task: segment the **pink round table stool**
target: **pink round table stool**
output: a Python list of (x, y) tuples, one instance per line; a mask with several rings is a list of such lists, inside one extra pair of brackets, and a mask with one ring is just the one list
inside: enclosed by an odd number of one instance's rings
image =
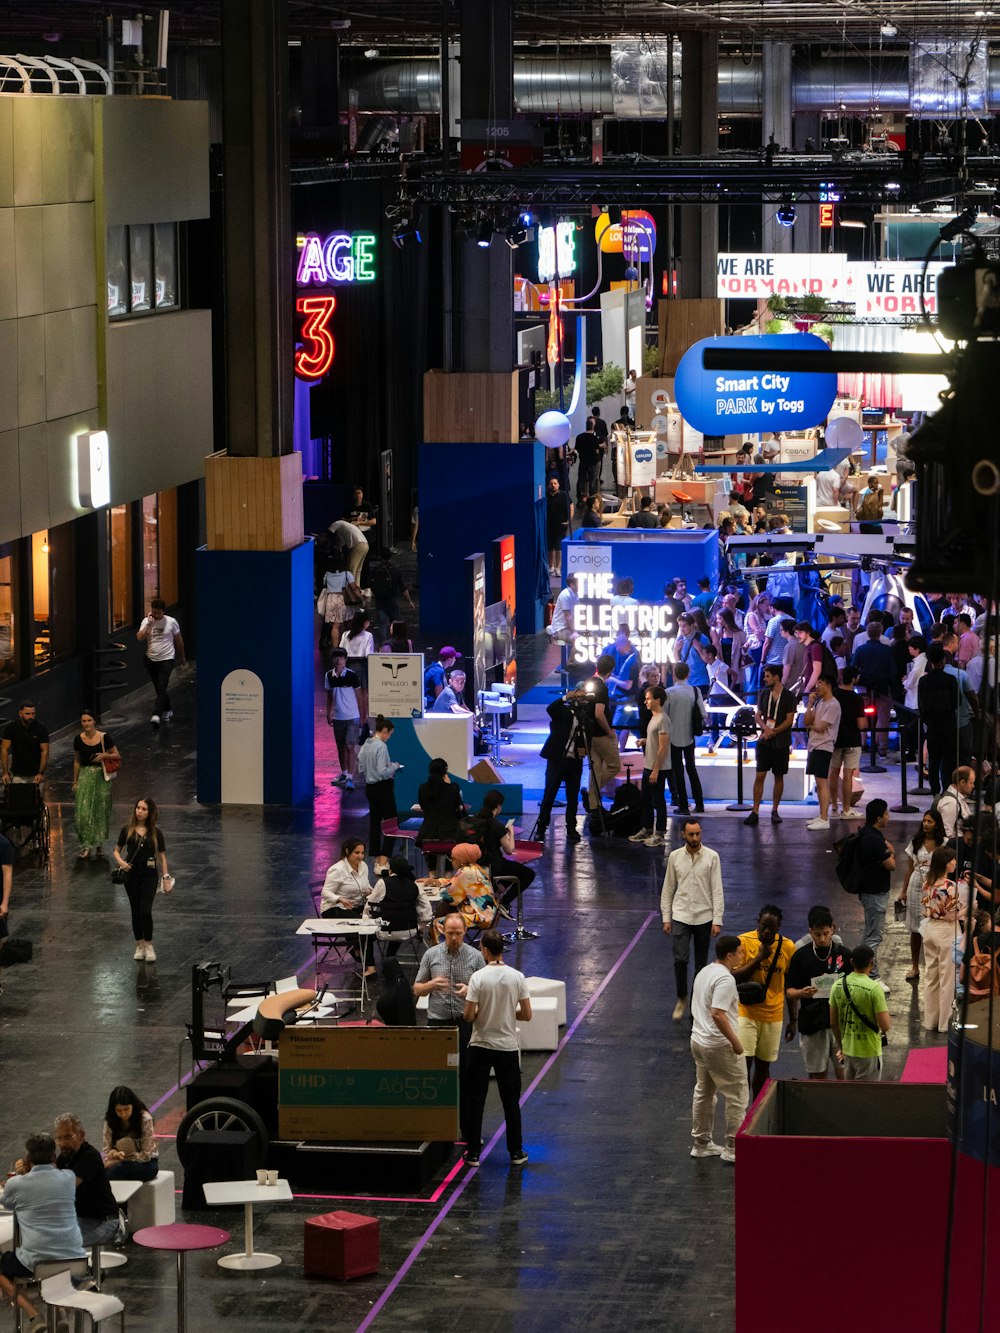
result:
[(132, 1237), (134, 1242), (146, 1248), (175, 1251), (177, 1258), (177, 1333), (186, 1333), (186, 1302), (185, 1259), (187, 1251), (214, 1249), (229, 1242), (231, 1233), (216, 1227), (183, 1223), (175, 1223), (139, 1229)]

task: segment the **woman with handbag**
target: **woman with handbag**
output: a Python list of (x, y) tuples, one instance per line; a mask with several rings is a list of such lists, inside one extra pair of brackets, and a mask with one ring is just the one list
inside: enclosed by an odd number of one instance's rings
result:
[(943, 1032), (949, 1031), (955, 992), (956, 972), (954, 949), (956, 931), (964, 919), (968, 903), (968, 887), (954, 881), (956, 858), (954, 849), (946, 845), (938, 848), (932, 853), (922, 894), (923, 913), (922, 934), (925, 960), (924, 973), (922, 1024), (925, 1030)]
[(77, 858), (83, 860), (90, 858), (92, 847), (96, 858), (104, 857), (103, 842), (109, 837), (109, 824), (112, 806), (112, 779), (120, 768), (121, 758), (113, 739), (108, 733), (99, 731), (92, 711), (84, 710), (80, 721), (81, 729), (73, 743), (74, 754), (72, 787), (75, 803), (75, 829), (81, 848)]
[(923, 813), (920, 828), (906, 847), (909, 868), (898, 901), (905, 909), (905, 921), (910, 933), (911, 966), (904, 979), (915, 982), (919, 980), (923, 914), (922, 893), (933, 853), (947, 841), (941, 815), (937, 810), (931, 809)]
[(339, 645), (344, 624), (352, 620), (356, 609), (363, 601), (354, 576), (346, 567), (344, 555), (336, 550), (332, 550), (329, 556), (321, 590), (317, 602), (317, 609), (324, 619), (324, 631), (320, 640), (332, 648)]
[(164, 892), (171, 892), (174, 882), (169, 873), (163, 836), (157, 825), (157, 806), (151, 798), (141, 798), (136, 802), (131, 820), (121, 829), (114, 852), (116, 870), (112, 872), (112, 879), (124, 883), (130, 904), (135, 945), (134, 959), (138, 961), (157, 961), (153, 943), (152, 904), (161, 882)]

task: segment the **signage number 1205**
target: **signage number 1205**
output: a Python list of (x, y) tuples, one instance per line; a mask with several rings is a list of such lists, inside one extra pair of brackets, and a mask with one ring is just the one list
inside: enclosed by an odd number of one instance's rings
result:
[(295, 374), (303, 379), (313, 381), (320, 379), (328, 372), (334, 359), (335, 347), (333, 335), (329, 325), (336, 306), (336, 298), (332, 293), (318, 296), (298, 297), (296, 301), (296, 312), (303, 317), (301, 332), (301, 345), (296, 348), (294, 359)]

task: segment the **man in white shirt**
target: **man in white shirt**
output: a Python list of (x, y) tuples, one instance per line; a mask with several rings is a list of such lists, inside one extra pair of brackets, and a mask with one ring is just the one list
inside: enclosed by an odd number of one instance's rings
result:
[(358, 587), (361, 588), (361, 572), (363, 564), (369, 553), (369, 545), (365, 533), (353, 523), (346, 520), (339, 520), (330, 524), (328, 529), (334, 546), (338, 547), (345, 553), (348, 571), (352, 574)]
[(842, 478), (840, 471), (835, 467), (815, 475), (816, 503), (816, 508), (827, 508), (834, 507), (838, 504), (839, 494)]
[(824, 673), (819, 676), (802, 720), (808, 730), (807, 761), (806, 772), (815, 778), (820, 815), (805, 826), (812, 831), (830, 829), (829, 812), (830, 797), (829, 776), (833, 752), (843, 710), (834, 695), (837, 680)]
[(654, 848), (664, 845), (667, 823), (665, 784), (670, 762), (670, 719), (664, 708), (666, 693), (662, 686), (648, 686), (644, 694), (645, 705), (651, 715), (647, 728), (644, 746), (644, 765), (642, 783), (642, 828), (635, 834), (630, 836), (630, 841), (639, 842)]
[(709, 940), (721, 933), (724, 905), (721, 863), (718, 853), (702, 845), (700, 820), (688, 817), (682, 824), (684, 846), (675, 850), (668, 856), (660, 903), (664, 934), (672, 937), (677, 999), (673, 1012), (674, 1021), (681, 1020), (688, 1003), (688, 966), (691, 941), (695, 941), (695, 977), (707, 965)]
[[(733, 972), (743, 964), (743, 948), (738, 936), (720, 935), (715, 942), (716, 962), (705, 967), (697, 976), (693, 987), (691, 1049), (695, 1064), (696, 1080), (692, 1105), (692, 1147), (689, 1155), (698, 1158), (718, 1156), (724, 1162), (735, 1163), (735, 1138), (745, 1114), (749, 1093), (742, 1047), (738, 1034), (738, 994)], [(713, 1141), (712, 1132), (716, 1100), (720, 1094), (725, 1103), (726, 1142), (724, 1146)]]
[(520, 1059), (516, 1031), (516, 1021), (529, 1022), (532, 1014), (527, 982), (522, 973), (503, 964), (503, 939), (496, 930), (486, 930), (481, 937), (480, 948), (487, 965), (473, 973), (468, 982), (463, 1019), (474, 1026), (468, 1052), (469, 1094), (466, 1164), (478, 1167), (482, 1142), (482, 1121), (491, 1070), (495, 1071), (497, 1084), (505, 1116), (506, 1142), (512, 1165), (521, 1166), (529, 1160), (523, 1148), (519, 1100), (521, 1091)]
[(555, 599), (551, 623), (547, 628), (547, 633), (553, 641), (563, 644), (571, 644), (577, 636), (573, 629), (573, 610), (579, 601), (579, 597), (571, 582), (568, 581)]
[(970, 766), (959, 766), (952, 775), (952, 782), (937, 800), (937, 811), (941, 817), (946, 839), (950, 841), (957, 836), (960, 824), (970, 817), (970, 800), (975, 787), (975, 772)]
[(156, 700), (151, 721), (152, 725), (159, 725), (160, 721), (170, 721), (173, 717), (168, 690), (169, 679), (175, 664), (183, 666), (186, 660), (183, 641), (177, 620), (165, 614), (165, 601), (157, 598), (150, 602), (150, 613), (142, 622), (136, 634), (137, 639), (146, 645), (145, 665), (155, 690)]

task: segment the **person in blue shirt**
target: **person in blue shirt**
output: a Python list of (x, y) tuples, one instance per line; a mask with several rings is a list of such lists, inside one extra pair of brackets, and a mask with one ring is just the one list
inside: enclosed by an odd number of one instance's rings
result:
[(711, 580), (706, 577), (698, 578), (698, 593), (694, 599), (694, 605), (700, 608), (708, 618), (717, 596), (711, 589)]
[(710, 644), (710, 637), (698, 632), (695, 618), (686, 612), (678, 618), (679, 633), (675, 645), (675, 661), (685, 663), (688, 667), (688, 684), (703, 694), (709, 683), (709, 677), (706, 658), (706, 651)]
[(609, 701), (613, 707), (612, 725), (621, 728), (618, 739), (620, 748), (625, 749), (628, 736), (628, 725), (638, 723), (637, 687), (640, 665), (638, 650), (632, 642), (627, 624), (622, 623), (619, 627), (614, 643), (607, 646), (603, 651), (614, 659), (614, 666), (608, 680)]
[(17, 1304), (30, 1318), (29, 1333), (43, 1333), (48, 1325), (25, 1295), (16, 1290), (13, 1279), (31, 1276), (35, 1265), (44, 1260), (76, 1259), (85, 1257), (76, 1210), (76, 1178), (73, 1172), (55, 1168), (56, 1146), (51, 1134), (33, 1134), (26, 1139), (24, 1157), (15, 1162), (14, 1171), (0, 1194), (0, 1206), (13, 1212), (20, 1235), (20, 1244), (13, 1250), (0, 1254), (0, 1293), (8, 1304)]
[(451, 671), (455, 663), (461, 656), (455, 648), (449, 645), (441, 648), (438, 661), (431, 663), (424, 672), (424, 686), (425, 702), (428, 709), (432, 708), (435, 701), (445, 687), (447, 674)]
[(376, 871), (387, 865), (394, 849), (394, 840), (383, 836), (382, 823), (397, 816), (393, 780), (396, 773), (403, 765), (389, 759), (387, 743), (394, 730), (394, 723), (380, 714), (376, 720), (374, 732), (365, 742), (358, 755), (358, 766), (365, 780), (365, 790), (369, 806), (369, 835), (368, 846), (375, 859)]

